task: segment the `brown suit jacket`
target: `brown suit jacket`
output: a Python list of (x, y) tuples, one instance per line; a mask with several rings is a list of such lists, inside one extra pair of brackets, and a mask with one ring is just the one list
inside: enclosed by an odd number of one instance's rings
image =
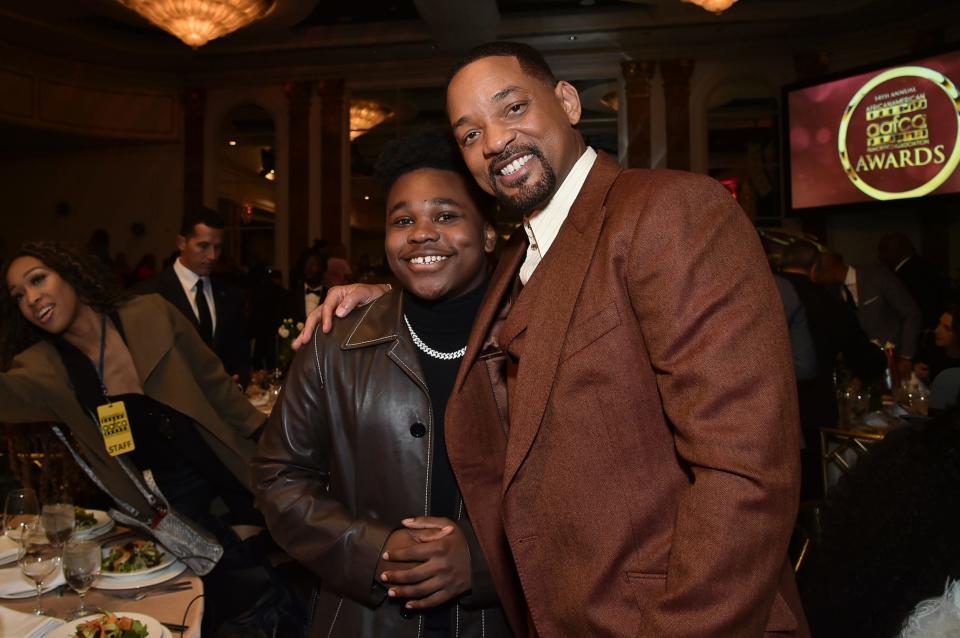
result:
[(551, 249), (521, 294), (516, 307), (528, 309), (512, 333), (525, 344), (511, 395), (508, 422), (498, 336), (525, 245), (511, 240), (475, 324), (448, 409), (446, 438), (451, 462), (502, 602), (517, 636), (762, 636), (766, 631), (806, 636), (807, 630), (786, 555), (799, 494), (798, 419), (789, 343), (782, 308), (754, 229), (729, 194), (711, 179), (678, 172), (625, 171), (601, 153)]
[[(250, 485), (249, 465), (255, 451), (255, 443), (248, 438), (266, 418), (253, 408), (226, 373), (219, 359), (202, 341), (197, 332), (180, 311), (158, 295), (150, 294), (132, 298), (117, 308), (124, 330), (126, 342), (145, 393), (190, 417), (200, 425), (199, 432), (224, 464), (246, 487)], [(7, 422), (53, 421), (65, 424), (73, 433), (82, 453), (98, 476), (114, 494), (147, 515), (151, 512), (149, 505), (115, 460), (107, 454), (98, 428), (77, 399), (59, 354), (51, 343), (40, 341), (15, 357), (9, 371), (0, 374), (0, 420)]]

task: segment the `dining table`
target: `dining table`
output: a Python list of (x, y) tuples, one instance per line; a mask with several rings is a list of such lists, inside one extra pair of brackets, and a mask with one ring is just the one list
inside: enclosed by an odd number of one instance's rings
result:
[[(98, 609), (121, 614), (125, 612), (147, 615), (165, 624), (186, 626), (183, 631), (169, 631), (174, 638), (199, 638), (201, 634), (201, 623), (203, 615), (203, 586), (201, 578), (188, 569), (178, 577), (153, 589), (161, 590), (171, 583), (189, 583), (189, 588), (176, 591), (158, 591), (154, 594), (149, 587), (142, 590), (145, 596), (138, 601), (130, 597), (141, 590), (108, 590), (93, 588), (86, 595), (85, 606), (95, 613)], [(42, 595), (42, 607), (47, 615), (64, 618), (79, 607), (79, 596), (68, 588), (59, 588)], [(16, 599), (0, 599), (0, 605), (23, 613), (32, 613), (36, 601), (35, 597)]]
[[(200, 638), (204, 608), (204, 587), (201, 578), (182, 563), (176, 561), (157, 576), (128, 580), (101, 575), (85, 596), (85, 607), (90, 615), (100, 611), (146, 615), (167, 626), (171, 638)], [(41, 606), (45, 615), (67, 620), (80, 606), (80, 596), (64, 584), (45, 592), (41, 598)], [(31, 614), (36, 606), (36, 595), (14, 598), (0, 597), (0, 606), (18, 612)], [(122, 527), (110, 534), (102, 536), (103, 542), (109, 542), (111, 538), (130, 536), (129, 532)], [(19, 570), (14, 560), (0, 566), (0, 570)], [(0, 625), (0, 638), (6, 638), (7, 634)], [(63, 576), (57, 576), (60, 583)]]

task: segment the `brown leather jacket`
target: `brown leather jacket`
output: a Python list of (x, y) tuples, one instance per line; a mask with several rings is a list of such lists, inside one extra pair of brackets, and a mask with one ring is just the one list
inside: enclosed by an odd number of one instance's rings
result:
[[(329, 336), (318, 332), (294, 360), (281, 397), (266, 426), (252, 467), (257, 505), (263, 511), (273, 538), (292, 556), (319, 576), (312, 612), (310, 637), (422, 637), (424, 620), (419, 614), (402, 614), (402, 603), (387, 598), (385, 588), (375, 582), (376, 565), (387, 537), (407, 517), (428, 514), (434, 438), (431, 404), (416, 352), (402, 318), (402, 292), (394, 291), (337, 323)], [(495, 595), (484, 559), (461, 503), (459, 523), (470, 545), (473, 587), (452, 610), (451, 635), (468, 638), (510, 636)]]

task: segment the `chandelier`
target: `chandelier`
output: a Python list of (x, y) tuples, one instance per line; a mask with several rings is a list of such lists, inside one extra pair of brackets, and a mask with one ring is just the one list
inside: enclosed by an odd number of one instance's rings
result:
[(158, 27), (172, 34), (195, 49), (214, 39), (218, 38), (245, 26), (265, 16), (272, 8), (272, 0), (117, 0), (122, 4), (136, 12)]
[(731, 7), (738, 0), (683, 0), (681, 1), (694, 4), (708, 11), (719, 14)]
[(352, 141), (359, 137), (383, 122), (387, 119), (393, 116), (393, 112), (374, 100), (360, 99), (350, 101), (350, 140)]

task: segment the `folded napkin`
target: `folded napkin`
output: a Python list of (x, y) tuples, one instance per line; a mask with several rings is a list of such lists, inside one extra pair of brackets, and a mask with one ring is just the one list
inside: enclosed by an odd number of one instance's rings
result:
[(19, 548), (19, 544), (5, 535), (0, 537), (0, 564), (5, 563), (16, 558)]
[(31, 638), (39, 638), (58, 626), (64, 624), (63, 620), (46, 616), (38, 616), (20, 612), (0, 606), (0, 636)]
[[(19, 566), (0, 569), (0, 598), (5, 597), (23, 597), (36, 592), (36, 587), (31, 580), (22, 575)], [(61, 569), (58, 568), (55, 578), (44, 584), (43, 591), (47, 591), (60, 585), (65, 584), (65, 580)]]

